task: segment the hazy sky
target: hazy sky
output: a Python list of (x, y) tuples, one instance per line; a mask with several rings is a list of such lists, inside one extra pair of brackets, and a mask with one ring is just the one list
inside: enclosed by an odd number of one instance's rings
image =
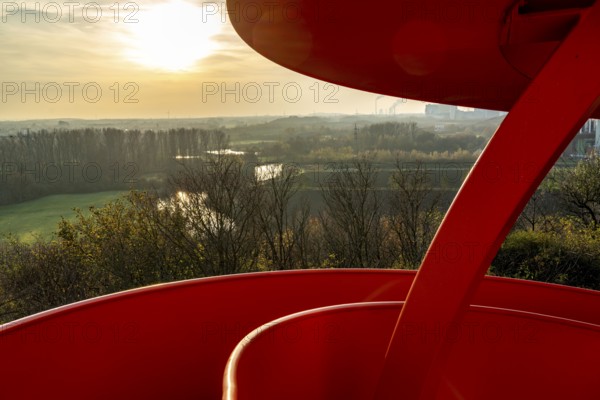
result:
[[(236, 34), (229, 22), (223, 2), (169, 0), (134, 2), (72, 2), (59, 0), (21, 3), (1, 1), (0, 42), (0, 120), (15, 120), (39, 118), (125, 118), (202, 117), (206, 116), (308, 114), (315, 112), (374, 113), (377, 96), (327, 84), (292, 72), (265, 59), (247, 46)], [(397, 105), (396, 112), (423, 112), (424, 103), (410, 101)], [(386, 114), (398, 99), (386, 97), (377, 100), (377, 108)]]

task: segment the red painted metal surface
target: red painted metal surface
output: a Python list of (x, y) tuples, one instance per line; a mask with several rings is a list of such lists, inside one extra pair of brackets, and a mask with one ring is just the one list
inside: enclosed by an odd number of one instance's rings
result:
[[(597, 400), (600, 395), (597, 379), (600, 369), (597, 360), (600, 349), (600, 326), (518, 311), (471, 306), (460, 324), (446, 328), (406, 326), (402, 337), (412, 342), (434, 346), (442, 340), (453, 344), (435, 399), (478, 399), (495, 400), (518, 399), (576, 399)], [(274, 321), (256, 330), (241, 341), (232, 353), (224, 378), (225, 399), (251, 400), (258, 399), (320, 400), (339, 399), (351, 400), (370, 399), (375, 391), (382, 371), (389, 333), (394, 327), (402, 303), (364, 303), (355, 305), (341, 305), (303, 312)], [(400, 390), (396, 398), (404, 398)]]
[[(315, 270), (261, 273), (201, 279), (139, 289), (82, 302), (46, 312), (0, 327), (0, 375), (2, 379), (2, 398), (11, 399), (59, 398), (66, 399), (146, 398), (161, 399), (220, 399), (226, 363), (236, 345), (253, 329), (290, 314), (321, 307), (348, 303), (404, 300), (415, 275), (414, 271), (356, 270)], [(600, 325), (600, 292), (503, 278), (486, 277), (475, 295), (474, 304), (507, 309), (517, 309), (540, 314), (552, 313), (563, 318)], [(318, 334), (327, 337), (340, 333), (337, 327), (325, 327)], [(388, 319), (388, 332), (377, 333), (389, 338), (395, 320)], [(362, 329), (374, 331), (377, 327), (365, 325)], [(358, 365), (363, 365), (356, 352), (354, 356)], [(388, 344), (373, 343), (374, 349)], [(272, 355), (266, 351), (263, 355), (266, 359)], [(367, 345), (361, 352), (371, 352)], [(290, 359), (290, 365), (301, 365)], [(524, 336), (529, 332), (524, 325)]]
[[(600, 103), (600, 3), (586, 13), (521, 96), (490, 141), (458, 193), (431, 245), (421, 267), (398, 322), (398, 332), (403, 324), (426, 323), (432, 321), (447, 324), (459, 322), (475, 289), (483, 277), (504, 239), (534, 191), (579, 129)], [(434, 394), (445, 369), (445, 360), (450, 348), (442, 343), (438, 346), (419, 345), (400, 338), (396, 332), (388, 350), (378, 399), (393, 399), (400, 390), (410, 399), (431, 399)], [(437, 255), (443, 252), (450, 243), (462, 249), (455, 258), (440, 260)]]
[[(506, 110), (510, 113), (492, 139), (468, 177), (446, 216), (427, 254), (403, 308), (388, 348), (376, 395), (377, 399), (433, 399), (441, 384), (452, 346), (443, 341), (434, 344), (413, 342), (402, 337), (403, 326), (460, 323), (476, 289), (505, 236), (533, 192), (584, 121), (599, 112), (600, 94), (600, 4), (593, 1), (507, 1), (466, 2), (424, 1), (411, 3), (387, 1), (359, 10), (335, 1), (326, 14), (316, 1), (302, 0), (298, 4), (299, 16), (292, 20), (287, 15), (266, 19), (236, 21), (234, 25), (241, 37), (261, 54), (286, 67), (321, 79), (373, 92), (436, 102)], [(459, 255), (451, 259), (439, 257), (448, 246), (459, 247)], [(244, 9), (249, 0), (229, 0), (230, 9)], [(272, 10), (286, 10), (285, 2), (269, 2)]]
[(340, 303), (404, 299), (415, 273), (405, 272), (324, 270), (316, 271), (250, 274), (202, 279), (150, 287), (82, 302), (37, 315), (0, 328), (0, 382), (0, 399), (36, 399), (49, 398), (72, 399), (221, 399), (222, 377), (226, 362), (233, 347), (251, 330), (271, 320), (307, 309)]
[[(228, 0), (227, 5), (233, 26), (245, 42), (265, 57), (285, 67), (303, 74), (344, 86), (380, 94), (438, 103), (509, 111), (560, 44), (566, 38), (593, 0), (382, 0), (375, 3), (355, 3), (344, 0)], [(600, 119), (600, 110), (594, 114)]]
[[(600, 116), (600, 0), (383, 1), (370, 5), (340, 1), (229, 0), (230, 18), (241, 37), (257, 51), (281, 65), (310, 76), (367, 91), (427, 101), (511, 111), (466, 180), (445, 219), (413, 283), (413, 273), (392, 271), (319, 271), (257, 274), (205, 279), (142, 289), (71, 305), (0, 327), (2, 396), (10, 399), (53, 398), (219, 398), (224, 383), (226, 399), (348, 398), (461, 399), (600, 398), (600, 390), (593, 380), (599, 375), (600, 293), (557, 286), (483, 277), (489, 263), (524, 204), (567, 143), (588, 116)], [(474, 337), (466, 334), (453, 339), (454, 327), (481, 329)], [(486, 326), (499, 329), (503, 340), (484, 339)], [(265, 323), (270, 327), (244, 340), (244, 335)], [(462, 249), (455, 258), (445, 257), (447, 246)], [(270, 334), (279, 330), (289, 335), (280, 340)], [(372, 302), (407, 300), (403, 303), (376, 304)]]

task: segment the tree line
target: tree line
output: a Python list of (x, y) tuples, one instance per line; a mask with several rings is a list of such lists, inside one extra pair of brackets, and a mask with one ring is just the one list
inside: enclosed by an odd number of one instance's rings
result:
[(418, 126), (416, 122), (386, 122), (367, 125), (339, 132), (323, 129), (319, 131), (309, 131), (294, 135), (291, 131), (284, 139), (274, 142), (268, 142), (261, 144), (261, 148), (251, 148), (252, 152), (260, 150), (264, 156), (274, 159), (291, 159), (301, 162), (312, 162), (325, 160), (332, 161), (350, 161), (358, 155), (367, 155), (380, 161), (392, 162), (399, 158), (406, 160), (413, 160), (417, 158), (424, 160), (451, 160), (474, 161), (490, 138), (482, 135), (467, 134), (461, 133), (446, 135), (439, 134)]
[(185, 129), (174, 129), (163, 132), (154, 131), (124, 130), (110, 128), (98, 129), (89, 128), (78, 130), (45, 130), (0, 137), (0, 204), (8, 204), (32, 199), (51, 194), (62, 193), (96, 192), (104, 190), (125, 189), (133, 187), (148, 187), (151, 183), (143, 181), (153, 173), (169, 173), (178, 167), (176, 157), (193, 157), (201, 155), (207, 151), (225, 148), (228, 144), (228, 138), (224, 132), (219, 130)]

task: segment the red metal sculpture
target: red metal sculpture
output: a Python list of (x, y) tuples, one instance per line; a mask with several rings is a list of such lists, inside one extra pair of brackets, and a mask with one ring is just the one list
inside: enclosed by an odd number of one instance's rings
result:
[[(510, 111), (469, 175), (446, 216), (418, 273), (395, 271), (313, 271), (254, 274), (196, 280), (141, 289), (66, 306), (0, 327), (2, 394), (10, 398), (163, 398), (292, 399), (533, 399), (599, 399), (600, 391), (596, 381), (600, 373), (600, 293), (592, 291), (516, 280), (484, 277), (485, 271), (525, 203), (584, 121), (600, 114), (600, 1), (587, 0), (385, 1), (369, 4), (340, 1), (228, 0), (234, 27), (245, 41), (264, 56), (288, 68), (327, 81), (377, 93), (443, 103)], [(454, 257), (443, 256), (449, 246), (459, 250)], [(251, 18), (243, 12), (251, 7), (259, 11)]]

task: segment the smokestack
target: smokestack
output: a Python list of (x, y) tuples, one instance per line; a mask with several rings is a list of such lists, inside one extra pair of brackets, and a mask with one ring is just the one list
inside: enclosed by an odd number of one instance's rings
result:
[(381, 95), (377, 97), (376, 96), (375, 103), (375, 115), (378, 115), (378, 112), (377, 103), (380, 99), (386, 97), (382, 95)]

